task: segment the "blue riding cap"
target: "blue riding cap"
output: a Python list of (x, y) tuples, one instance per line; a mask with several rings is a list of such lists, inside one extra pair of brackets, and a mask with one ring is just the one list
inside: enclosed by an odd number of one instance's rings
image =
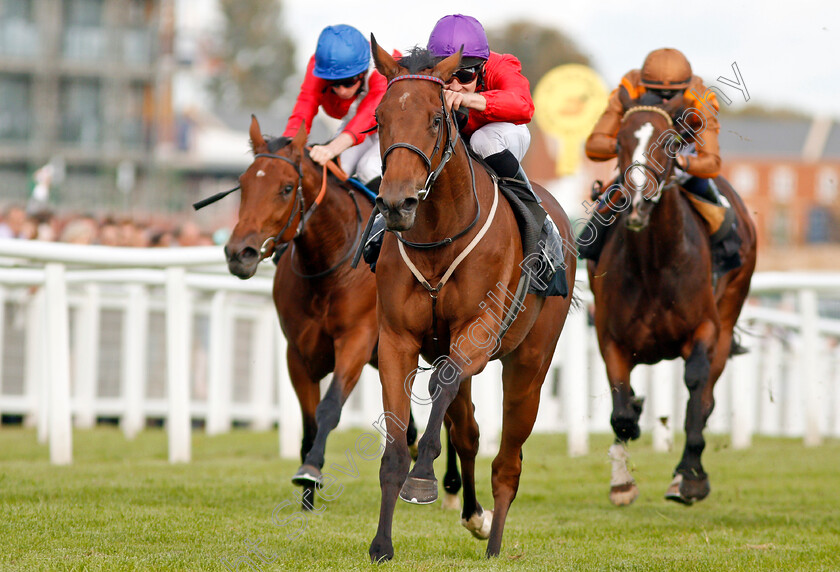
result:
[(313, 73), (317, 77), (328, 80), (336, 80), (350, 78), (368, 70), (370, 61), (370, 44), (359, 31), (352, 26), (342, 24), (327, 27), (320, 33), (315, 54), (315, 65)]

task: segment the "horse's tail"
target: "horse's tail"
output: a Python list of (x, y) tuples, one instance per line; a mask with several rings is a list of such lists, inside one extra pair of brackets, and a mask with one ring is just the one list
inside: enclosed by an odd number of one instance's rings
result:
[(570, 311), (577, 311), (585, 308), (583, 299), (580, 294), (580, 287), (578, 282), (576, 282), (571, 292), (572, 298), (571, 300)]

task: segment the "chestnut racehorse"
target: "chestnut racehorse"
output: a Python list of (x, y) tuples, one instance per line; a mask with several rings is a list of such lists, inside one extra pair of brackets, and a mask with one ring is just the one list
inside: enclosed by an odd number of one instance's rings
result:
[[(384, 171), (377, 206), (384, 215), (388, 228), (377, 266), (380, 375), (389, 436), (380, 468), (381, 506), (377, 533), (368, 551), (373, 562), (391, 559), (394, 553), (391, 534), (396, 498), (419, 504), (434, 502), (438, 496), (433, 461), (441, 452), (440, 429), (446, 415), (451, 426), (451, 438), (461, 461), (464, 495), (462, 522), (476, 537), (489, 538), (486, 555), (499, 555), (506, 515), (519, 487), (522, 445), (531, 432), (537, 413), (541, 388), (573, 296), (543, 298), (529, 293), (517, 317), (511, 301), (522, 274), (523, 247), (514, 213), (489, 174), (469, 156), (452, 114), (444, 105), (442, 88), (460, 63), (460, 52), (436, 64), (428, 51), (417, 49), (398, 63), (370, 37), (376, 68), (389, 80), (388, 88), (377, 110)], [(471, 377), (481, 372), (491, 359), (503, 360), (503, 420), (500, 450), (492, 465), (493, 511), (483, 509), (476, 499), (474, 469), (479, 434), (470, 393)], [(420, 355), (436, 366), (428, 386), (434, 400), (427, 429), (419, 443), (419, 456), (412, 470), (404, 432), (409, 413), (410, 390)], [(561, 207), (546, 190), (533, 185), (566, 241), (571, 242), (570, 224)], [(574, 284), (576, 259), (570, 248), (563, 251), (567, 283)], [(502, 318), (511, 309), (516, 318), (500, 341)], [(505, 308), (493, 311), (501, 300)]]
[(626, 441), (638, 438), (642, 400), (634, 396), (629, 374), (636, 364), (651, 364), (680, 357), (685, 360), (684, 381), (689, 391), (685, 422), (686, 440), (684, 451), (665, 498), (688, 504), (706, 497), (711, 488), (700, 460), (705, 444), (703, 430), (714, 405), (713, 389), (730, 355), (733, 330), (748, 292), (756, 258), (755, 228), (742, 201), (723, 177), (715, 182), (736, 213), (742, 265), (719, 278), (713, 287), (708, 223), (696, 212), (672, 176), (678, 142), (672, 117), (678, 114), (683, 102), (681, 96), (658, 106), (642, 106), (628, 98), (621, 100), (627, 110), (617, 135), (619, 147), (618, 163), (623, 197), (614, 201), (615, 220), (597, 264), (590, 261), (588, 271), (595, 304), (595, 326), (611, 389), (613, 408), (611, 419), (617, 442), (609, 449), (613, 464), (610, 498), (615, 505), (627, 505), (638, 496), (638, 487), (626, 467)]
[[(273, 298), (287, 344), (286, 355), (290, 378), (300, 403), (303, 425), (301, 452), (302, 465), (291, 480), (304, 488), (302, 508), (312, 510), (314, 487), (320, 482), (327, 437), (338, 423), (343, 405), (358, 381), (365, 363), (377, 366), (376, 352), (378, 329), (375, 312), (376, 288), (374, 276), (367, 267), (352, 269), (349, 262), (362, 235), (362, 224), (373, 208), (367, 199), (359, 198), (340, 181), (310, 159), (305, 149), (306, 132), (303, 126), (292, 140), (281, 138), (265, 140), (254, 116), (249, 130), (255, 160), (240, 178), (241, 196), (239, 219), (225, 248), (229, 271), (244, 280), (254, 275), (260, 261), (271, 256), (282, 245), (288, 246), (279, 259), (274, 279)], [(454, 452), (450, 452), (447, 473), (447, 492), (454, 494), (461, 487)], [(332, 371), (334, 377), (322, 400), (319, 381)], [(417, 439), (412, 419), (408, 436), (409, 446)]]

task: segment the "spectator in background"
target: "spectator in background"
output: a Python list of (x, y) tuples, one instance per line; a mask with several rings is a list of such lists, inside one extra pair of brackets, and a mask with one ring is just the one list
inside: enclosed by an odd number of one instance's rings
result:
[(202, 245), (202, 235), (198, 226), (194, 222), (188, 221), (181, 226), (176, 235), (176, 241), (178, 246), (186, 247), (189, 246), (197, 246)]
[(10, 206), (7, 210), (0, 222), (0, 238), (10, 238), (27, 239), (32, 238), (33, 234), (32, 224), (28, 220), (25, 210), (19, 206)]
[(74, 244), (90, 245), (95, 243), (97, 236), (97, 229), (95, 221), (89, 217), (81, 217), (70, 221), (66, 224), (60, 236), (59, 241)]

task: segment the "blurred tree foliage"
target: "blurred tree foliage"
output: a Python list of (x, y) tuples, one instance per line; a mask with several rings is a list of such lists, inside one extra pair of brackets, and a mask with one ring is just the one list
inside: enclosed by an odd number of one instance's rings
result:
[(581, 51), (573, 40), (560, 30), (525, 21), (518, 21), (510, 24), (503, 28), (488, 29), (487, 33), (491, 50), (500, 53), (508, 53), (517, 57), (522, 64), (523, 72), (533, 88), (543, 75), (558, 65), (573, 63), (591, 66), (589, 57)]
[(227, 105), (233, 104), (249, 109), (266, 109), (282, 94), (286, 79), (295, 72), (294, 59), (294, 44), (282, 28), (282, 0), (219, 0), (225, 26), (215, 52), (220, 71), (210, 83), (210, 88), (219, 103)]

